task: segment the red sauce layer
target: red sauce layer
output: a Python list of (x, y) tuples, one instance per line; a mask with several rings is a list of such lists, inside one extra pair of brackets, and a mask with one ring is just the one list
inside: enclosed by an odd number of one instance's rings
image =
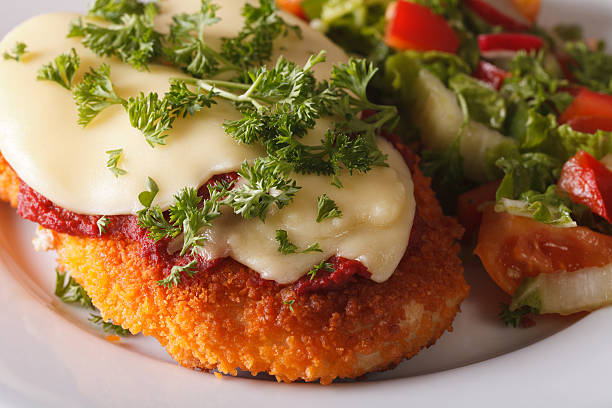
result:
[[(198, 263), (198, 272), (203, 273), (220, 264), (225, 258), (207, 260), (195, 255), (180, 256), (180, 252), (168, 253), (169, 238), (154, 242), (148, 235), (146, 230), (140, 227), (136, 215), (107, 216), (109, 223), (102, 235), (96, 222), (103, 216), (80, 215), (58, 206), (21, 181), (18, 199), (18, 213), (24, 218), (37, 223), (46, 228), (57, 232), (80, 237), (96, 237), (103, 236), (107, 238), (126, 239), (138, 242), (142, 256), (163, 268), (167, 275), (175, 265), (185, 265), (196, 259)], [(326, 261), (333, 265), (333, 271), (319, 271), (312, 280), (308, 275), (294, 283), (298, 292), (303, 293), (340, 289), (346, 285), (359, 279), (369, 279), (372, 275), (361, 262), (340, 257), (333, 256)], [(418, 212), (416, 213), (407, 251), (418, 250), (425, 224)], [(237, 180), (238, 174), (234, 172), (214, 176), (197, 191), (205, 199), (209, 197), (207, 186), (215, 184), (220, 181), (229, 182)], [(410, 169), (414, 170), (418, 162), (418, 157), (400, 143), (398, 139), (390, 138), (404, 158)], [(264, 285), (277, 283), (259, 278), (255, 278), (254, 285)]]

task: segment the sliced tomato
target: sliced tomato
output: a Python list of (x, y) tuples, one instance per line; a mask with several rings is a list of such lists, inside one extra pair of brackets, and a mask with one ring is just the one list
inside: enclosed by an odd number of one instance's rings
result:
[(593, 116), (586, 116), (582, 117), (579, 117), (568, 120), (567, 124), (573, 129), (580, 132), (587, 133), (594, 133), (599, 130), (608, 131), (612, 131), (612, 118), (601, 117)]
[(521, 50), (530, 51), (536, 51), (542, 48), (544, 44), (544, 42), (541, 37), (529, 34), (509, 33), (499, 33), (495, 34), (482, 34), (478, 36), (478, 41), (480, 50), (482, 53), (486, 53), (504, 51), (517, 51)]
[(458, 198), (458, 220), (463, 225), (466, 230), (463, 238), (471, 239), (478, 230), (481, 222), (483, 209), (481, 207), (488, 202), (494, 202), (497, 190), (500, 184), (499, 180), (479, 186), (465, 193), (461, 194)]
[(559, 119), (560, 123), (566, 123), (571, 120), (576, 118), (588, 116), (603, 118), (612, 118), (612, 95), (595, 92), (583, 87), (578, 93), (571, 104), (561, 115)]
[(475, 253), (481, 260), (486, 271), (502, 290), (512, 296), (524, 277), (534, 277), (542, 273), (549, 274), (565, 271), (572, 272), (588, 267), (599, 267), (612, 263), (612, 237), (595, 232), (585, 227), (561, 228), (541, 223), (525, 217), (515, 216), (505, 212), (497, 213), (491, 207), (484, 212)]
[(492, 25), (502, 26), (506, 31), (523, 31), (528, 30), (530, 26), (509, 16), (483, 0), (464, 0), (464, 4), (480, 17), (486, 22)]
[(520, 14), (533, 23), (537, 20), (541, 7), (541, 0), (512, 0), (515, 7)]
[(276, 0), (276, 3), (279, 8), (296, 16), (303, 20), (308, 21), (307, 16), (301, 5), (302, 0)]
[(606, 166), (589, 154), (581, 150), (564, 164), (558, 183), (559, 188), (569, 193), (573, 200), (589, 207), (593, 213), (597, 214), (606, 219), (607, 221), (612, 222), (612, 172)]
[(478, 65), (473, 75), (477, 79), (488, 84), (495, 89), (499, 90), (505, 79), (512, 75), (511, 74), (493, 64), (486, 61), (481, 60)]
[(436, 14), (428, 7), (402, 0), (399, 0), (393, 8), (389, 9), (389, 19), (386, 32), (385, 41), (391, 47), (402, 50), (409, 50), (428, 51), (433, 50), (451, 53), (456, 53), (459, 46), (459, 40), (458, 36), (442, 16)]

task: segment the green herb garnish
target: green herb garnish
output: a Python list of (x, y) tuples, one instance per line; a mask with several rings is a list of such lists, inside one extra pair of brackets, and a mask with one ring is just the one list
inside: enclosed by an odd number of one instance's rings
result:
[(108, 322), (103, 320), (102, 316), (91, 313), (88, 320), (93, 323), (100, 326), (105, 333), (112, 334), (120, 336), (126, 336), (131, 334), (129, 330), (122, 327), (123, 326), (113, 324), (112, 322)]
[(99, 231), (99, 235), (103, 235), (106, 231), (106, 229), (110, 223), (110, 219), (106, 216), (103, 216), (98, 219), (97, 224)]
[(307, 248), (301, 251), (298, 251), (298, 247), (289, 240), (287, 231), (283, 230), (276, 230), (276, 235), (275, 239), (279, 244), (278, 251), (285, 255), (289, 254), (300, 253), (323, 252), (320, 247), (319, 243), (314, 243)]
[(14, 47), (10, 50), (4, 52), (2, 57), (6, 60), (13, 60), (17, 62), (22, 62), (22, 58), (23, 56), (27, 51), (27, 46), (25, 43), (21, 42), (17, 42)]
[(319, 223), (327, 219), (334, 218), (338, 218), (342, 217), (342, 213), (335, 202), (331, 199), (325, 194), (321, 195), (323, 196), (318, 197), (318, 212), (316, 222)]
[(178, 286), (181, 281), (181, 274), (186, 273), (189, 277), (193, 277), (197, 272), (197, 260), (193, 259), (189, 264), (181, 266), (177, 265), (173, 266), (169, 275), (165, 279), (157, 281), (159, 286), (163, 286), (170, 289), (174, 286)]
[(58, 269), (56, 269), (56, 284), (54, 294), (66, 303), (77, 303), (81, 305), (81, 307), (89, 308), (93, 309), (94, 307), (90, 298), (81, 285), (76, 282), (67, 272), (62, 272)]
[(123, 155), (123, 149), (118, 149), (114, 150), (105, 151), (109, 156), (107, 163), (107, 168), (117, 177), (127, 174), (126, 171), (118, 167)]
[(53, 81), (57, 83), (61, 86), (69, 90), (72, 88), (75, 75), (80, 65), (80, 59), (73, 47), (70, 52), (62, 54), (55, 58), (54, 61), (44, 65), (39, 69), (37, 79), (40, 80), (44, 80)]

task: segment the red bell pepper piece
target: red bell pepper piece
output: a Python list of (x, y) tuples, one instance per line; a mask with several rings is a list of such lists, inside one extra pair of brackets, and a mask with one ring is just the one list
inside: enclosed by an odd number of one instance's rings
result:
[(507, 78), (512, 75), (508, 72), (486, 61), (481, 60), (478, 65), (473, 75), (473, 76), (481, 81), (486, 83), (495, 89), (499, 90), (505, 78)]
[(585, 116), (604, 118), (612, 118), (612, 95), (598, 93), (583, 87), (576, 96), (570, 105), (561, 115), (559, 119), (560, 123), (568, 123), (570, 120)]
[(394, 48), (405, 50), (412, 50), (427, 51), (432, 50), (441, 51), (449, 53), (456, 53), (459, 46), (459, 40), (458, 36), (442, 16), (436, 14), (428, 7), (402, 0), (400, 0), (390, 12), (390, 19), (387, 26), (385, 40), (386, 44)]
[(600, 130), (611, 132), (612, 130), (612, 118), (592, 116), (582, 116), (584, 117), (579, 117), (568, 120), (567, 124), (574, 130), (585, 133), (594, 133)]
[(478, 40), (480, 51), (483, 53), (498, 51), (517, 51), (521, 50), (530, 51), (536, 51), (542, 48), (544, 44), (542, 38), (534, 35), (513, 33), (501, 33), (497, 34), (483, 34), (478, 36)]
[(558, 184), (559, 188), (569, 193), (573, 200), (589, 207), (593, 213), (597, 214), (611, 222), (612, 208), (612, 172), (605, 167), (602, 163), (586, 152), (580, 151), (564, 164)]
[(472, 238), (478, 230), (480, 226), (483, 214), (482, 205), (488, 202), (494, 202), (496, 197), (496, 193), (502, 180), (497, 180), (477, 187), (458, 196), (458, 221), (463, 225), (466, 230), (464, 235), (464, 239), (468, 240)]
[(276, 3), (279, 8), (296, 16), (303, 20), (308, 21), (306, 14), (301, 5), (302, 0), (276, 0)]
[(489, 24), (503, 27), (506, 31), (524, 31), (529, 30), (530, 26), (511, 17), (503, 13), (483, 0), (464, 0), (464, 4), (485, 21)]

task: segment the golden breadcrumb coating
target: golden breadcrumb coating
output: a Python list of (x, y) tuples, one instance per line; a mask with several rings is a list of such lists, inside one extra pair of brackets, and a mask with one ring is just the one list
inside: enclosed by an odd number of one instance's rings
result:
[[(362, 278), (341, 290), (297, 295), (292, 286), (262, 285), (256, 272), (230, 259), (223, 262), (215, 268), (171, 289), (160, 287), (157, 282), (164, 277), (160, 268), (140, 256), (137, 242), (106, 238), (80, 238), (54, 232), (54, 246), (59, 256), (59, 265), (70, 273), (85, 289), (104, 317), (136, 333), (154, 336), (181, 365), (192, 368), (213, 369), (235, 375), (237, 369), (258, 373), (267, 372), (286, 382), (302, 379), (327, 384), (338, 378), (355, 378), (368, 372), (389, 368), (414, 355), (422, 348), (433, 344), (451, 324), (469, 290), (464, 280), (456, 242), (463, 231), (455, 221), (443, 215), (426, 178), (417, 169), (413, 174), (418, 213), (422, 221), (421, 246), (408, 250), (392, 277), (381, 284)], [(1, 187), (8, 196), (13, 202), (15, 186), (5, 182)], [(0, 181), (7, 178), (0, 167)]]
[(6, 201), (10, 203), (13, 207), (17, 207), (17, 198), (19, 187), (19, 181), (17, 176), (10, 166), (0, 152), (0, 201)]

